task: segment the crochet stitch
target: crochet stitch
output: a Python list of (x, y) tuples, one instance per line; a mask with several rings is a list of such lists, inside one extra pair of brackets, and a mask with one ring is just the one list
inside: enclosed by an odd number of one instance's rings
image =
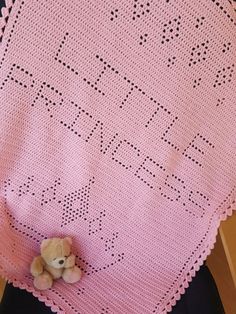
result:
[[(141, 314), (148, 313), (165, 314), (171, 311), (214, 246), (220, 222), (232, 214), (236, 197), (236, 136), (236, 15), (234, 1), (212, 0), (207, 1), (135, 0), (82, 0), (60, 1), (17, 0), (7, 1), (0, 22), (2, 41), (0, 51), (0, 121), (0, 232), (2, 239), (0, 246), (0, 274), (15, 285), (32, 293), (57, 313), (82, 314)], [(33, 287), (33, 279), (29, 272), (29, 265), (33, 256), (38, 255), (41, 240), (55, 236), (69, 236), (73, 238), (73, 251), (84, 276), (77, 284), (69, 285), (59, 279), (50, 290), (38, 291)]]

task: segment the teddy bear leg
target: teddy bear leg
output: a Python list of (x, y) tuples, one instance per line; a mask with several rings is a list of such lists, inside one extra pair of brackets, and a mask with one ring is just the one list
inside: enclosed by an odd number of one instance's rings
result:
[(80, 280), (81, 276), (81, 271), (77, 266), (73, 266), (75, 267), (72, 267), (64, 269), (62, 276), (62, 278), (63, 278), (65, 282), (70, 283), (74, 283)]
[(53, 283), (53, 280), (51, 275), (46, 271), (43, 272), (43, 273), (38, 276), (34, 278), (34, 285), (37, 289), (41, 290), (45, 290), (51, 288)]

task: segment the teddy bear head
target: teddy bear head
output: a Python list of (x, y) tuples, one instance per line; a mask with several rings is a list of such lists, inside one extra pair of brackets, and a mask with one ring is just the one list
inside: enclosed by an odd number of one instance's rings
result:
[(63, 268), (65, 264), (66, 258), (70, 255), (71, 251), (72, 239), (68, 237), (62, 239), (60, 238), (54, 238), (46, 239), (42, 241), (40, 249), (42, 258), (43, 258), (47, 265), (51, 266), (57, 269)]

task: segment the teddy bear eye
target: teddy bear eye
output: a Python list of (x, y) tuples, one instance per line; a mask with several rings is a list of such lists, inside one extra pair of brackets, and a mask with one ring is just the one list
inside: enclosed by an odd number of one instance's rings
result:
[(63, 256), (66, 258), (68, 258), (68, 256)]
[(55, 260), (56, 260), (56, 258), (52, 259)]

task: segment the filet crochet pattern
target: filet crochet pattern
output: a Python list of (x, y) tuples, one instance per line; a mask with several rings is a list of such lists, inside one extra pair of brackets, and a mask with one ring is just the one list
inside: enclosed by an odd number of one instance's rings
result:
[[(213, 248), (220, 223), (232, 214), (236, 198), (236, 21), (235, 2), (228, 0), (175, 1), (171, 0), (69, 0), (18, 0), (6, 2), (0, 22), (2, 40), (0, 50), (0, 234), (0, 274), (17, 286), (30, 292), (57, 313), (80, 314), (165, 314), (171, 311)], [(29, 268), (33, 257), (39, 254), (39, 247), (42, 239), (55, 236), (71, 236), (77, 263), (83, 273), (82, 280), (72, 286), (58, 279), (50, 290), (40, 291), (35, 290)]]

